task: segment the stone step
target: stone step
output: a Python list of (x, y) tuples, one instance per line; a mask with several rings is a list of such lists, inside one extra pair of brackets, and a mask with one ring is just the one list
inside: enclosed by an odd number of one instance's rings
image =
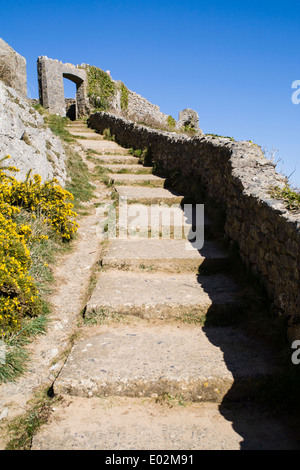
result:
[[(126, 155), (104, 155), (98, 157), (100, 163), (105, 165), (110, 164), (108, 165), (120, 164), (133, 165), (137, 165), (139, 160), (137, 157), (130, 156)], [(141, 165), (138, 166), (142, 167)]]
[(157, 187), (163, 187), (165, 182), (165, 178), (162, 178), (152, 174), (147, 175), (141, 174), (119, 174), (115, 175), (110, 175), (113, 183), (122, 184), (127, 186), (131, 185), (134, 186), (136, 185), (141, 186), (149, 184), (149, 185), (153, 185)]
[(199, 250), (193, 247), (189, 241), (172, 239), (168, 240), (158, 239), (143, 239), (127, 240), (117, 239), (110, 242), (108, 250), (102, 261), (103, 268), (111, 268), (127, 270), (135, 270), (139, 269), (152, 270), (159, 270), (165, 272), (170, 272), (197, 271), (202, 264), (205, 264), (207, 269), (211, 267), (216, 271), (218, 267), (222, 268), (227, 260), (227, 255), (217, 247), (215, 243), (211, 242), (205, 242), (203, 248)]
[(139, 164), (105, 164), (106, 168), (113, 174), (152, 174), (152, 167), (144, 167), (143, 165)]
[(76, 133), (76, 132), (85, 133), (89, 135), (87, 136), (99, 135), (100, 137), (100, 134), (96, 133), (94, 130), (90, 129), (83, 125), (73, 125), (69, 125), (67, 126), (66, 126), (69, 131), (69, 132)]
[[(136, 459), (147, 459), (147, 463), (166, 462), (171, 463), (171, 459), (178, 464), (196, 464), (197, 457), (194, 451), (206, 450), (299, 450), (298, 446), (281, 423), (269, 414), (252, 405), (242, 404), (223, 407), (215, 403), (188, 403), (168, 395), (163, 399), (118, 397), (114, 398), (92, 397), (88, 399), (80, 397), (71, 397), (65, 396), (62, 402), (57, 403), (53, 409), (47, 426), (42, 426), (33, 437), (31, 450), (114, 450), (118, 452), (114, 455), (107, 454), (107, 463), (139, 466)], [(153, 456), (150, 462), (150, 456), (133, 454), (134, 451), (153, 450), (158, 453), (162, 450), (177, 450), (188, 449), (187, 458), (175, 454), (168, 457)], [(121, 449), (129, 452), (126, 456), (118, 453)], [(199, 456), (199, 465), (203, 456)], [(193, 457), (193, 461), (189, 458), (190, 453)]]
[(75, 131), (70, 131), (72, 135), (76, 138), (89, 140), (102, 141), (103, 139), (103, 137), (101, 135), (94, 133), (78, 131), (79, 130), (73, 130)]
[(188, 208), (185, 206), (181, 207), (180, 204), (163, 204), (154, 204), (150, 205), (138, 204), (128, 204), (126, 208), (124, 222), (119, 221), (123, 229), (123, 233), (128, 235), (130, 239), (135, 238), (163, 238), (165, 239), (174, 238), (178, 239), (187, 238), (192, 241), (196, 234), (203, 232), (203, 227), (206, 235), (211, 225), (210, 221), (207, 216), (202, 214), (193, 220), (193, 214), (189, 214)]
[(161, 188), (138, 187), (130, 186), (116, 186), (116, 190), (119, 196), (126, 198), (128, 203), (132, 203), (134, 202), (142, 204), (158, 204), (162, 203), (175, 204), (180, 204), (184, 197), (174, 192), (167, 189)]
[(125, 149), (121, 147), (113, 141), (103, 140), (85, 139), (81, 139), (80, 142), (83, 148), (87, 150), (93, 150), (99, 152), (109, 152), (115, 154), (117, 154), (128, 155), (129, 149)]
[(143, 397), (176, 396), (184, 400), (194, 402), (216, 402), (246, 400), (257, 394), (277, 372), (272, 354), (258, 340), (249, 337), (241, 331), (230, 327), (214, 328), (201, 328), (195, 325), (171, 324), (146, 324), (142, 323), (134, 325), (104, 326), (97, 329), (97, 333), (79, 341), (75, 344), (62, 370), (54, 384), (54, 393), (58, 395), (69, 395), (82, 397), (111, 396)]
[(109, 315), (113, 314), (126, 315), (132, 315), (149, 319), (154, 318), (163, 319), (174, 318), (199, 322), (205, 322), (217, 324), (229, 324), (242, 314), (242, 310), (236, 286), (232, 280), (224, 275), (218, 274), (207, 276), (199, 276), (194, 273), (181, 273), (171, 274), (160, 272), (138, 272), (115, 270), (102, 271), (93, 292), (84, 309), (85, 319), (94, 318), (98, 315)]
[(212, 232), (210, 220), (202, 213), (197, 215), (197, 219), (191, 215), (185, 205), (161, 203), (162, 204), (128, 204), (121, 199), (115, 208), (115, 219), (112, 214), (108, 218), (109, 206), (100, 207), (98, 210), (99, 223), (97, 229), (103, 238), (115, 239), (116, 237), (129, 240), (144, 239), (173, 239), (180, 240), (185, 239), (191, 241), (196, 248), (203, 248), (197, 243), (203, 241), (204, 236), (208, 239)]
[(86, 123), (79, 121), (70, 121), (67, 125), (66, 127), (69, 128), (78, 128), (90, 131), (95, 133), (95, 130), (88, 128)]

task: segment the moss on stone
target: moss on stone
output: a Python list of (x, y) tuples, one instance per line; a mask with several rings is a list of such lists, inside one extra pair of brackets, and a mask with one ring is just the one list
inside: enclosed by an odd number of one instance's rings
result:
[(96, 109), (107, 110), (111, 107), (111, 103), (115, 95), (116, 91), (116, 86), (114, 82), (108, 74), (99, 68), (94, 66), (87, 66), (87, 73), (88, 79), (87, 94), (90, 99), (92, 104)]

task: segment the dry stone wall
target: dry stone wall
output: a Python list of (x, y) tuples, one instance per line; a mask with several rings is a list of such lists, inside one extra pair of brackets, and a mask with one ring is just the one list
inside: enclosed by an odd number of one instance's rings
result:
[(191, 138), (182, 135), (150, 129), (108, 113), (99, 112), (90, 116), (88, 122), (91, 127), (101, 132), (108, 127), (120, 145), (131, 148), (151, 148), (151, 154), (154, 162), (170, 172), (179, 171), (182, 178), (199, 187), (206, 196), (224, 209), (226, 217), (224, 229), (229, 239), (237, 244), (241, 257), (249, 269), (262, 279), (277, 315), (286, 317), (288, 324), (288, 336), (290, 341), (300, 338), (300, 295), (299, 286), (300, 264), (300, 215), (289, 212), (282, 201), (272, 199), (269, 193), (270, 186), (284, 187), (286, 182), (284, 177), (278, 174), (273, 163), (265, 158), (260, 148), (249, 142), (237, 142), (230, 139), (207, 136)]

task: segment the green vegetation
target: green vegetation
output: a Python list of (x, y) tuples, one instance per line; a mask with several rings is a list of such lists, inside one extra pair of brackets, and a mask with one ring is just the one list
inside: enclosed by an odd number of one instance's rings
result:
[(33, 437), (41, 426), (48, 421), (55, 403), (61, 401), (61, 397), (52, 398), (47, 391), (43, 391), (36, 394), (30, 404), (30, 407), (28, 411), (12, 420), (8, 427), (8, 434), (10, 438), (9, 442), (4, 450), (31, 450), (32, 442)]
[(104, 325), (109, 323), (110, 322), (121, 322), (121, 323), (125, 322), (125, 318), (122, 315), (115, 312), (111, 312), (106, 308), (102, 307), (104, 308), (98, 308), (94, 310), (92, 310), (89, 314), (89, 316), (84, 316), (84, 323), (88, 325), (98, 325), (96, 324)]
[(111, 132), (109, 128), (103, 130), (103, 137), (105, 140), (114, 141), (115, 141), (115, 136), (110, 134), (112, 133)]
[(140, 163), (144, 166), (152, 166), (152, 158), (151, 149), (151, 145), (150, 143), (149, 147), (145, 147), (142, 151), (142, 149), (136, 149), (130, 148), (129, 153), (134, 156), (138, 158), (139, 158), (139, 163)]
[(66, 184), (66, 190), (72, 194), (74, 199), (73, 203), (76, 211), (80, 212), (82, 209), (82, 203), (89, 201), (93, 197), (94, 189), (89, 180), (89, 173), (87, 165), (84, 162), (81, 156), (71, 148), (69, 144), (73, 143), (75, 140), (74, 136), (68, 131), (67, 126), (70, 121), (69, 118), (56, 115), (51, 115), (40, 105), (36, 105), (35, 107), (44, 118), (45, 123), (55, 135), (59, 137), (62, 141), (67, 158), (67, 172), (69, 179)]
[(138, 158), (140, 158), (142, 153), (142, 149), (135, 149), (131, 147), (129, 151), (130, 154)]
[(168, 127), (172, 128), (170, 129), (175, 129), (176, 123), (175, 119), (170, 115), (167, 118), (167, 123)]
[(292, 189), (287, 185), (283, 188), (275, 187), (271, 187), (270, 190), (270, 195), (275, 199), (279, 199), (283, 200), (286, 206), (286, 208), (292, 212), (299, 212), (300, 210), (300, 194), (298, 190)]
[(123, 112), (128, 110), (128, 104), (129, 92), (126, 86), (121, 82), (120, 88), (121, 90), (121, 96), (120, 101), (121, 109)]
[(189, 135), (194, 136), (197, 132), (197, 130), (192, 126), (188, 124), (186, 124), (181, 130), (185, 133), (187, 133)]
[[(88, 66), (86, 70), (87, 70), (88, 79), (87, 94), (90, 99), (93, 106), (98, 110), (107, 111), (111, 106), (112, 99), (114, 98), (116, 91), (116, 86), (114, 82), (108, 74), (99, 68), (94, 66)], [(126, 103), (123, 96), (124, 106)]]
[(66, 188), (69, 192), (73, 194), (74, 200), (74, 205), (75, 209), (79, 214), (84, 208), (82, 203), (87, 202), (93, 197), (94, 193), (94, 188), (90, 181), (90, 177), (87, 165), (82, 159), (80, 155), (68, 146), (65, 146), (65, 150), (67, 157), (67, 172), (70, 179), (66, 184)]
[(71, 121), (66, 117), (62, 117), (58, 115), (51, 115), (46, 112), (43, 114), (45, 125), (50, 128), (52, 132), (62, 140), (67, 143), (71, 143), (75, 141), (75, 139), (74, 138), (66, 128), (67, 124)]
[(79, 225), (73, 220), (77, 214), (73, 211), (72, 194), (59, 186), (56, 180), (42, 182), (39, 175), (30, 176), (30, 171), (24, 181), (19, 181), (12, 175), (19, 170), (14, 167), (4, 165), (9, 155), (1, 159), (0, 178), (0, 326), (0, 336), (6, 347), (6, 359), (4, 364), (0, 364), (0, 381), (12, 380), (24, 371), (27, 355), (23, 347), (36, 335), (45, 332), (47, 320), (48, 306), (44, 298), (52, 278), (48, 263), (53, 260), (55, 252), (73, 237)]
[(50, 115), (38, 104), (38, 109), (53, 132), (62, 139), (67, 158), (67, 170), (69, 179), (64, 190), (55, 181), (42, 182), (39, 175), (31, 176), (29, 172), (25, 181), (21, 182), (16, 180), (12, 174), (19, 169), (5, 165), (5, 161), (9, 156), (3, 158), (0, 165), (0, 259), (0, 302), (1, 306), (0, 321), (0, 338), (5, 344), (5, 363), (0, 365), (0, 382), (12, 381), (26, 371), (28, 355), (25, 348), (37, 335), (45, 333), (47, 329), (49, 308), (46, 298), (51, 291), (53, 279), (50, 266), (59, 254), (69, 248), (69, 240), (75, 236), (78, 225), (74, 220), (77, 214), (73, 210), (73, 205), (76, 210), (81, 209), (81, 203), (92, 199), (94, 188), (90, 182), (88, 169), (79, 154), (73, 151), (69, 145), (73, 138), (66, 128), (69, 119)]
[(210, 133), (207, 133), (206, 136), (210, 136), (215, 137), (222, 138), (231, 139), (229, 140), (234, 141), (234, 138), (232, 137), (219, 135)]

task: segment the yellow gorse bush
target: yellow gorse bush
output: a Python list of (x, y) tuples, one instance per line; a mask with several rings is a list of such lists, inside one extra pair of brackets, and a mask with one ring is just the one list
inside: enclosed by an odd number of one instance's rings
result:
[[(41, 312), (42, 304), (34, 280), (29, 274), (31, 260), (28, 244), (32, 239), (32, 232), (29, 225), (17, 223), (16, 217), (22, 209), (30, 213), (33, 219), (42, 215), (44, 220), (51, 228), (57, 234), (64, 240), (70, 240), (77, 230), (78, 224), (72, 219), (77, 215), (72, 210), (73, 206), (69, 201), (73, 199), (73, 195), (58, 185), (56, 179), (42, 183), (40, 175), (34, 175), (32, 179), (29, 173), (25, 181), (19, 181), (11, 174), (18, 171), (16, 167), (9, 166), (5, 167), (1, 166), (0, 171), (0, 338), (8, 336), (21, 328), (22, 319), (27, 316), (38, 316)], [(10, 157), (6, 156), (0, 162), (1, 163)], [(41, 235), (40, 240), (48, 237)]]

